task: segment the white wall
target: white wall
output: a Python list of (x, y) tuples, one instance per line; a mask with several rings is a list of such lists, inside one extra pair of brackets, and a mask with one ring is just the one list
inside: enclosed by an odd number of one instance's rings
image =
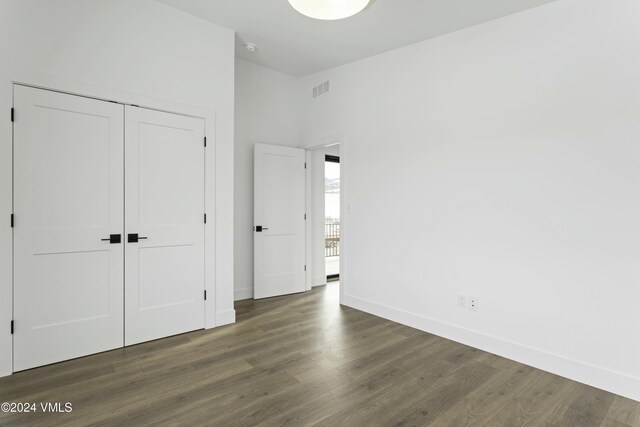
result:
[(295, 147), (304, 145), (300, 142), (300, 116), (298, 90), (298, 79), (237, 58), (236, 63), (235, 146), (235, 198), (234, 202), (235, 212), (235, 300), (253, 297), (253, 161), (254, 143), (262, 143)]
[[(541, 7), (304, 78), (300, 92), (307, 94), (314, 85), (330, 78), (331, 92), (315, 99), (305, 97), (304, 141), (343, 131), (346, 135), (350, 214), (346, 216), (349, 238), (346, 304), (640, 400), (640, 144), (640, 3), (634, 0), (563, 0)], [(479, 297), (478, 313), (457, 308), (457, 294)]]
[(24, 82), (150, 106), (184, 106), (184, 111), (211, 111), (207, 124), (207, 133), (215, 151), (208, 169), (216, 172), (207, 178), (211, 189), (215, 184), (215, 201), (211, 197), (207, 202), (215, 219), (215, 254), (208, 254), (208, 261), (215, 265), (216, 296), (208, 302), (215, 302), (215, 324), (234, 322), (233, 299), (233, 177), (234, 63), (234, 33), (151, 0), (5, 0), (0, 3), (0, 111), (2, 118), (0, 126), (0, 375), (11, 373), (11, 338), (8, 325), (11, 318), (11, 233), (8, 220), (11, 209), (11, 127), (7, 113), (12, 104), (10, 82), (17, 76)]

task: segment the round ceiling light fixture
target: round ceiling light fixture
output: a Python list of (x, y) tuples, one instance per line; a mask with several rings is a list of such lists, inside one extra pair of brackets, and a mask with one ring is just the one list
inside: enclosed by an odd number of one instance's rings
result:
[(289, 0), (290, 5), (299, 12), (304, 15), (315, 19), (324, 20), (337, 20), (346, 18), (354, 15), (360, 12), (369, 4), (370, 0)]

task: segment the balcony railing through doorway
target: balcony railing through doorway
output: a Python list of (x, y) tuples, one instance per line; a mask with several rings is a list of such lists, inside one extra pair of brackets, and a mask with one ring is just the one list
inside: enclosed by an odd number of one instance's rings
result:
[(330, 257), (339, 256), (340, 230), (340, 223), (325, 223), (325, 257)]

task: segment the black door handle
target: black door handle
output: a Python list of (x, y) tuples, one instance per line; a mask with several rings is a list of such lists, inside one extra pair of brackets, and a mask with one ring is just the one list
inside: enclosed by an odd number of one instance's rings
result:
[(269, 230), (269, 228), (261, 226), (256, 226), (255, 229), (256, 232), (262, 232), (264, 230)]
[(127, 238), (128, 243), (136, 243), (140, 240), (145, 240), (148, 238), (146, 237), (140, 236), (139, 237), (137, 233), (130, 233), (132, 234), (128, 234), (128, 240)]
[(111, 234), (109, 238), (105, 239), (101, 239), (101, 241), (109, 241), (111, 245), (112, 244), (116, 244), (121, 243), (121, 235), (119, 234)]

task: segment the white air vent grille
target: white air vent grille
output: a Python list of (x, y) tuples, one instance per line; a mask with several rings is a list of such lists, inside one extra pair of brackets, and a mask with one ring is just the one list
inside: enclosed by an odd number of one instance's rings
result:
[(328, 92), (329, 92), (330, 88), (330, 83), (329, 81), (325, 81), (325, 82), (315, 87), (314, 87), (312, 92), (313, 98), (315, 98)]

